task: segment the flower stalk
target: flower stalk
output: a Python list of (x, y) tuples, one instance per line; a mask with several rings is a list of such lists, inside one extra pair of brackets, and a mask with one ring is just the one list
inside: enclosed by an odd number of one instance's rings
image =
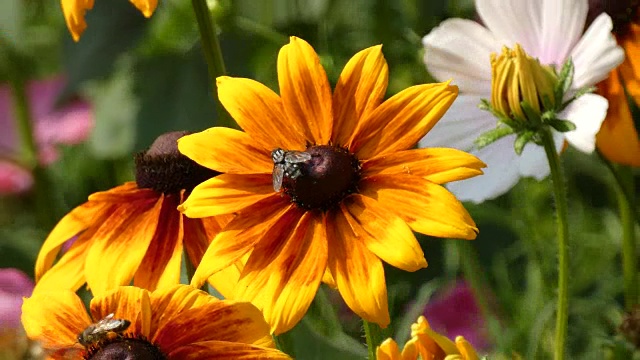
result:
[(554, 359), (560, 360), (565, 358), (565, 345), (567, 332), (569, 291), (568, 286), (569, 269), (568, 248), (568, 210), (567, 197), (564, 177), (560, 159), (555, 147), (552, 135), (549, 130), (541, 133), (543, 146), (547, 157), (551, 172), (552, 185), (555, 201), (556, 209), (558, 252), (558, 294), (556, 314), (556, 325), (555, 338)]
[(201, 40), (202, 48), (207, 65), (218, 115), (218, 125), (233, 128), (237, 128), (237, 124), (233, 121), (220, 102), (218, 95), (216, 80), (217, 77), (226, 75), (226, 70), (223, 57), (216, 30), (215, 21), (210, 12), (206, 0), (192, 0), (192, 4), (198, 25)]
[(382, 342), (385, 338), (383, 331), (377, 324), (369, 322), (363, 319), (363, 325), (365, 333), (366, 340), (368, 352), (368, 360), (376, 360), (376, 349)]
[(32, 119), (27, 97), (24, 80), (19, 76), (17, 78), (11, 79), (10, 83), (13, 106), (15, 114), (16, 127), (18, 131), (19, 140), (21, 151), (21, 162), (32, 169), (37, 165), (37, 148), (33, 134)]

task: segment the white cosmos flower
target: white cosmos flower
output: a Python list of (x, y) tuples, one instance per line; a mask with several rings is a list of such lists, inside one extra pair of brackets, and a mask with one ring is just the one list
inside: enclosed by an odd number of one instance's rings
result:
[[(505, 137), (480, 150), (474, 149), (474, 140), (480, 135), (496, 127), (497, 121), (491, 114), (478, 108), (481, 99), (491, 99), (491, 74), (490, 53), (501, 53), (503, 45), (513, 48), (518, 42), (527, 53), (545, 65), (554, 65), (558, 70), (570, 57), (574, 65), (574, 76), (570, 93), (578, 89), (594, 85), (608, 76), (609, 72), (623, 61), (624, 53), (611, 34), (612, 20), (604, 13), (597, 17), (583, 34), (588, 8), (588, 0), (475, 0), (476, 9), (486, 27), (474, 21), (457, 18), (446, 20), (424, 37), (425, 56), (424, 60), (430, 73), (438, 80), (453, 79), (460, 89), (460, 95), (446, 114), (420, 143), (421, 147), (441, 146), (458, 148), (473, 153), (488, 165), (483, 176), (450, 184), (449, 189), (460, 199), (478, 203), (505, 193), (518, 182), (520, 177), (534, 177), (539, 180), (545, 178), (550, 172), (543, 147), (532, 144), (526, 146), (521, 156), (516, 155), (514, 148), (515, 134)], [(553, 132), (558, 153), (562, 150), (565, 140), (582, 152), (592, 152), (595, 147), (595, 137), (606, 114), (608, 103), (605, 98), (594, 94), (586, 94), (571, 103), (557, 118), (571, 120), (577, 126), (574, 131), (565, 133)]]

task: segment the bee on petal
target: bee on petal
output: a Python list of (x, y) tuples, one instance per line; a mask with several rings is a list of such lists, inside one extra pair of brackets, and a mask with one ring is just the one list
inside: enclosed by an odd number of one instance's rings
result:
[(118, 336), (128, 328), (131, 323), (129, 320), (121, 319), (114, 319), (114, 314), (112, 313), (95, 323), (90, 325), (78, 335), (77, 339), (79, 343), (87, 348), (92, 344)]

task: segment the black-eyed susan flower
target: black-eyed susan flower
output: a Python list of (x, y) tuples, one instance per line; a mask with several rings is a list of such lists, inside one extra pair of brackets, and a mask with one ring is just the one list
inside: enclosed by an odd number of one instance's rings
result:
[(630, 108), (628, 95), (636, 104), (640, 104), (640, 22), (640, 10), (636, 1), (635, 8), (635, 23), (631, 22), (618, 27), (616, 38), (620, 46), (625, 50), (626, 56), (624, 62), (617, 68), (611, 72), (609, 78), (598, 84), (598, 93), (607, 98), (609, 102), (609, 109), (605, 120), (596, 138), (596, 144), (598, 148), (605, 157), (614, 162), (631, 166), (640, 167), (640, 136), (638, 128), (640, 124), (635, 123)]
[(273, 348), (268, 326), (259, 310), (249, 303), (218, 299), (187, 285), (178, 285), (153, 292), (135, 287), (120, 287), (93, 298), (90, 303), (90, 317), (81, 299), (70, 290), (36, 290), (33, 296), (24, 300), (22, 311), (22, 322), (29, 338), (40, 342), (52, 359), (88, 359), (92, 360), (111, 359), (236, 359), (290, 359), (287, 355)]
[[(197, 164), (178, 152), (176, 142), (185, 132), (172, 132), (160, 136), (147, 151), (136, 156), (136, 180), (103, 192), (91, 194), (87, 202), (77, 207), (61, 219), (46, 239), (37, 258), (35, 271), (38, 288), (78, 290), (85, 282), (95, 295), (118, 286), (133, 284), (150, 290), (179, 283), (183, 252), (194, 267), (198, 265), (210, 241), (228, 221), (229, 217), (214, 217), (199, 219), (189, 219), (178, 211), (177, 207), (195, 186), (216, 173)], [(76, 236), (70, 248), (55, 261), (65, 243)], [(225, 271), (225, 277), (240, 275), (233, 267)], [(223, 291), (227, 280), (217, 284)]]
[[(505, 136), (485, 147), (478, 149), (474, 142), (480, 135), (496, 128), (496, 116), (477, 107), (483, 100), (510, 96), (512, 106), (502, 108), (518, 112), (519, 102), (535, 99), (534, 108), (540, 101), (541, 111), (546, 110), (547, 105), (561, 106), (581, 89), (589, 88), (607, 77), (610, 71), (623, 61), (624, 54), (611, 35), (612, 21), (608, 14), (600, 14), (585, 31), (585, 23), (588, 7), (588, 0), (546, 0), (532, 1), (510, 0), (475, 0), (475, 6), (484, 26), (474, 21), (461, 19), (447, 19), (422, 39), (425, 49), (424, 59), (428, 69), (437, 79), (453, 79), (460, 86), (461, 95), (452, 108), (427, 137), (420, 142), (421, 146), (450, 146), (474, 153), (488, 165), (485, 175), (471, 180), (452, 184), (448, 188), (462, 200), (480, 202), (504, 194), (516, 184), (520, 177), (533, 177), (540, 180), (549, 175), (550, 171), (543, 148), (539, 146), (526, 146), (520, 155), (514, 150), (515, 134)], [(607, 100), (595, 94), (586, 94), (573, 101), (558, 114), (558, 119), (568, 120), (576, 126), (572, 131), (552, 131), (556, 150), (560, 153), (566, 141), (582, 152), (592, 152), (595, 147), (595, 137), (606, 115)], [(558, 74), (570, 58), (573, 65), (573, 75), (561, 101), (542, 103), (544, 95), (548, 95), (551, 68)], [(491, 53), (500, 54), (505, 45), (508, 49), (506, 55), (514, 54), (513, 59), (529, 59), (526, 61), (493, 61)], [(513, 66), (495, 67), (500, 64), (517, 63), (529, 66), (523, 69)], [(496, 76), (509, 81), (501, 87), (496, 87)], [(516, 91), (516, 84), (522, 87), (522, 94)], [(508, 93), (494, 93), (498, 89)], [(500, 56), (496, 55), (493, 59), (499, 60)], [(516, 72), (523, 77), (516, 77)]]
[[(85, 19), (85, 14), (87, 10), (91, 10), (94, 4), (94, 0), (61, 0), (61, 5), (67, 26), (75, 42), (77, 42), (87, 26)], [(151, 17), (157, 6), (159, 0), (128, 0), (147, 18)]]
[(412, 324), (411, 329), (411, 338), (405, 345), (401, 352), (398, 345), (394, 340), (390, 338), (384, 341), (376, 350), (378, 360), (416, 360), (421, 359), (444, 360), (480, 360), (473, 346), (462, 336), (456, 336), (455, 343), (446, 337), (435, 332), (430, 327), (428, 322), (424, 316), (420, 316), (416, 323)]
[(473, 156), (454, 149), (439, 148), (412, 150), (417, 141), (438, 121), (457, 96), (457, 88), (446, 83), (413, 86), (383, 102), (388, 77), (387, 66), (379, 45), (359, 52), (347, 63), (332, 94), (328, 79), (313, 48), (303, 40), (292, 37), (290, 43), (282, 48), (278, 57), (279, 96), (265, 86), (251, 79), (220, 77), (217, 82), (220, 100), (244, 131), (215, 127), (180, 139), (178, 145), (181, 152), (200, 164), (223, 174), (198, 185), (180, 208), (187, 216), (195, 218), (228, 214), (237, 214), (221, 234), (214, 239), (193, 277), (192, 285), (200, 286), (208, 277), (248, 254), (248, 258), (232, 297), (252, 302), (262, 309), (275, 334), (287, 331), (301, 319), (311, 302), (322, 279), (337, 287), (348, 306), (364, 319), (386, 327), (389, 323), (387, 296), (382, 260), (405, 271), (415, 271), (428, 265), (412, 230), (433, 236), (469, 239), (476, 238), (477, 229), (464, 206), (440, 184), (479, 175), (484, 164)]

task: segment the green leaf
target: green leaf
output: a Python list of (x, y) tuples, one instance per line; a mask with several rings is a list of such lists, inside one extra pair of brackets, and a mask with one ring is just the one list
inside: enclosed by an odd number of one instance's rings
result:
[(411, 325), (417, 321), (418, 317), (424, 313), (424, 309), (434, 293), (442, 286), (442, 281), (435, 279), (425, 283), (420, 288), (414, 300), (411, 304), (410, 308), (406, 311), (398, 322), (396, 335), (395, 338), (399, 344), (404, 344), (410, 337), (411, 329)]
[(527, 143), (529, 143), (535, 135), (536, 133), (533, 131), (526, 131), (517, 135), (517, 137), (514, 143), (514, 148), (515, 152), (520, 156), (522, 152)]
[(493, 129), (482, 134), (474, 141), (474, 143), (478, 149), (485, 147), (498, 140), (515, 132), (513, 128), (508, 126), (498, 126), (497, 128)]
[(5, 41), (7, 40), (14, 46), (18, 48), (24, 35), (23, 21), (24, 17), (24, 6), (26, 2), (19, 0), (2, 0), (0, 3), (0, 33)]
[(572, 131), (576, 129), (576, 125), (572, 122), (568, 120), (556, 119), (549, 119), (546, 123), (556, 130), (560, 132), (567, 132)]

